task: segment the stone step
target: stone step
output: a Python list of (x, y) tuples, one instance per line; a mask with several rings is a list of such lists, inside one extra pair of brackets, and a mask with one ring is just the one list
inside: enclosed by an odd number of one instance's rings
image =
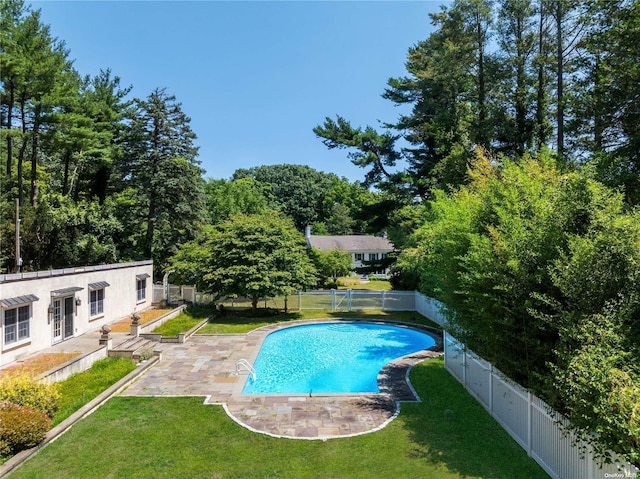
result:
[(134, 359), (139, 359), (144, 351), (154, 351), (155, 342), (146, 339), (142, 337), (127, 338), (125, 341), (113, 347), (107, 354), (111, 357), (128, 357)]

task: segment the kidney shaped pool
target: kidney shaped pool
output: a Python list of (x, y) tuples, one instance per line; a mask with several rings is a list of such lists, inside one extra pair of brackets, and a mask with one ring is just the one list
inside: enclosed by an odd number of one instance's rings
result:
[(254, 364), (255, 380), (250, 374), (243, 390), (244, 394), (378, 393), (377, 376), (384, 365), (397, 358), (432, 347), (435, 343), (434, 338), (427, 334), (407, 327), (375, 323), (351, 323), (329, 323), (295, 326), (273, 332), (266, 337)]

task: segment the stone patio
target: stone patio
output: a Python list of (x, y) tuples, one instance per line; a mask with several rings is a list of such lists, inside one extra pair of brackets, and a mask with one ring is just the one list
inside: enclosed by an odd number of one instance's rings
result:
[(379, 394), (299, 395), (242, 395), (241, 391), (247, 378), (247, 372), (243, 370), (236, 375), (236, 362), (243, 358), (253, 365), (265, 336), (274, 330), (302, 323), (295, 322), (270, 326), (239, 335), (194, 335), (184, 344), (161, 343), (158, 347), (162, 353), (162, 359), (120, 394), (127, 396), (204, 396), (206, 404), (222, 404), (231, 418), (241, 425), (253, 431), (280, 437), (307, 439), (325, 439), (357, 435), (375, 431), (385, 426), (399, 413), (400, 401), (419, 401), (407, 379), (408, 369), (419, 362), (442, 354), (442, 337), (427, 330), (436, 340), (436, 345), (430, 349), (401, 358), (385, 366), (378, 376)]

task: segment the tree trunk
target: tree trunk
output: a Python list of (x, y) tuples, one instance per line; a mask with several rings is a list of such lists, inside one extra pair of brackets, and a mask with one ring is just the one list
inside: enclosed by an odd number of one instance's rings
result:
[(66, 149), (64, 157), (64, 169), (63, 178), (62, 195), (65, 196), (69, 193), (69, 174), (70, 160), (71, 154), (70, 149)]
[(37, 207), (38, 191), (39, 190), (37, 182), (37, 168), (38, 148), (39, 132), (40, 124), (41, 106), (37, 103), (34, 113), (34, 123), (32, 140), (31, 163), (31, 205), (35, 208)]
[(544, 2), (540, 1), (540, 14), (538, 44), (538, 59), (536, 109), (536, 148), (538, 153), (547, 142), (545, 123), (545, 116), (546, 110), (545, 105), (546, 91), (545, 71), (544, 73), (546, 52), (545, 43), (545, 19)]
[(600, 55), (596, 54), (594, 69), (594, 110), (593, 114), (594, 118), (594, 148), (596, 152), (601, 152), (603, 149), (603, 134), (604, 130), (603, 111), (603, 105), (604, 101), (603, 97), (604, 93), (601, 83)]
[(487, 147), (488, 139), (487, 141), (486, 108), (486, 89), (484, 65), (484, 35), (482, 32), (482, 28), (480, 16), (478, 14), (476, 28), (478, 47), (478, 111), (479, 130), (478, 143), (483, 147)]
[(148, 213), (147, 218), (147, 229), (145, 238), (144, 251), (146, 258), (151, 258), (152, 254), (153, 239), (154, 233), (154, 219), (156, 211), (155, 199), (153, 195), (150, 200)]
[(12, 142), (11, 133), (12, 123), (13, 109), (15, 101), (14, 92), (14, 88), (12, 82), (9, 85), (9, 98), (7, 114), (7, 136), (6, 140), (7, 148), (7, 157), (6, 170), (7, 178), (10, 179), (12, 172)]
[(20, 149), (18, 157), (17, 172), (18, 200), (20, 205), (22, 205), (24, 201), (23, 180), (23, 167), (28, 141), (26, 129), (26, 118), (25, 105), (26, 99), (21, 104), (22, 135), (22, 145)]
[(564, 108), (563, 85), (563, 39), (562, 35), (563, 7), (563, 1), (560, 0), (556, 2), (556, 52), (557, 74), (557, 115), (556, 119), (557, 125), (557, 153), (558, 159), (562, 160), (564, 147)]
[(258, 302), (259, 299), (257, 294), (252, 294), (251, 297), (252, 310), (257, 310), (257, 306)]
[(516, 92), (515, 105), (517, 138), (516, 141), (516, 152), (519, 157), (524, 154), (527, 135), (526, 126), (526, 115), (525, 94), (526, 90), (525, 79), (525, 63), (523, 47), (523, 32), (522, 19), (519, 15), (517, 19), (516, 46), (517, 55), (516, 76)]

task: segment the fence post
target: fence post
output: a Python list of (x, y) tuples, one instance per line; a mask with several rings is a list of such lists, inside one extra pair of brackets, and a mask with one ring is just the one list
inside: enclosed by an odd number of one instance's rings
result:
[(351, 294), (352, 290), (350, 289), (348, 289), (346, 293), (347, 295), (347, 305), (348, 307), (347, 309), (350, 313), (352, 310), (352, 299)]
[(532, 402), (531, 393), (528, 389), (527, 394), (527, 453), (530, 458), (532, 454), (532, 409), (533, 405)]
[(457, 344), (461, 346), (462, 346), (462, 382), (466, 389), (468, 389), (467, 386), (466, 378), (467, 362), (467, 354), (466, 347), (456, 339)]
[(383, 290), (382, 293), (382, 308), (381, 308), (384, 312), (385, 308), (385, 295), (386, 291)]
[(493, 365), (494, 364), (490, 363), (489, 370), (489, 409), (492, 417), (494, 413), (493, 408), (493, 382), (494, 376)]
[(302, 310), (301, 303), (302, 292), (300, 291), (298, 291), (298, 311)]
[(333, 289), (331, 291), (331, 310), (335, 310), (336, 308), (336, 291), (337, 290)]

